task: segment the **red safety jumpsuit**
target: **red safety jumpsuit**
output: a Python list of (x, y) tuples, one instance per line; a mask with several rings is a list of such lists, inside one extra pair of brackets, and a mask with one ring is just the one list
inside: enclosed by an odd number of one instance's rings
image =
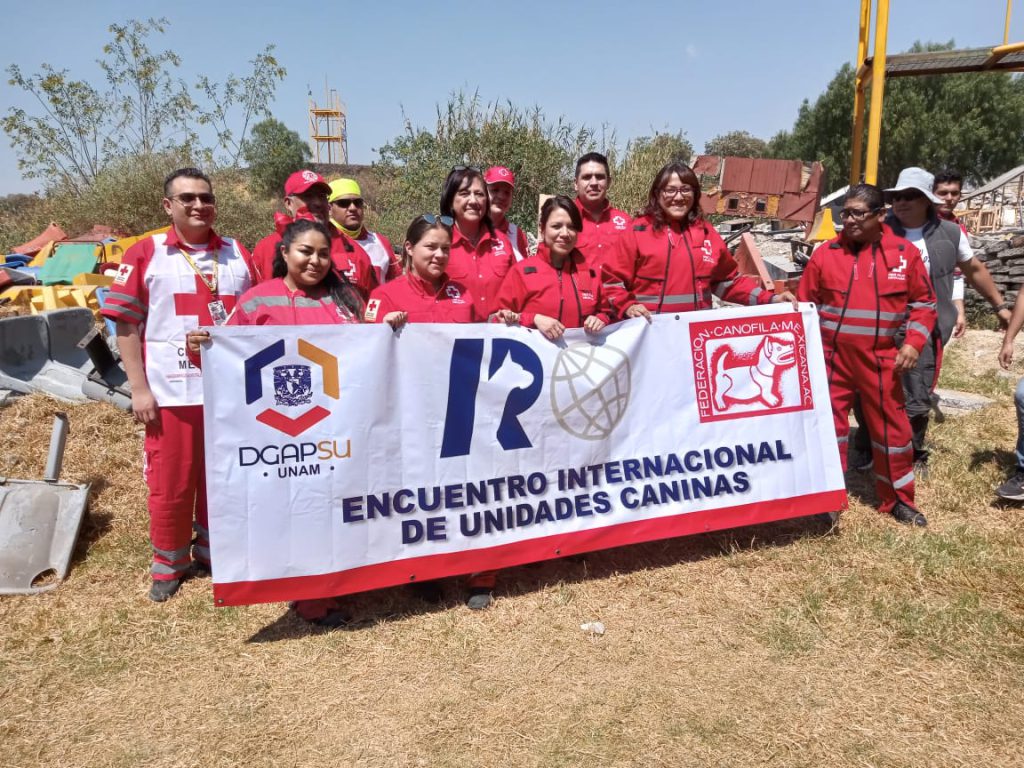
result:
[(520, 324), (525, 327), (535, 327), (535, 316), (540, 314), (555, 318), (568, 328), (580, 328), (587, 317), (594, 315), (606, 323), (610, 321), (607, 302), (604, 296), (602, 283), (596, 271), (587, 265), (585, 257), (575, 249), (558, 270), (552, 265), (550, 251), (546, 245), (540, 244), (534, 258), (516, 263), (505, 278), (497, 297), (497, 309), (509, 309), (520, 314)]
[[(364, 302), (378, 283), (375, 269), (367, 253), (355, 242), (329, 225), (328, 229), (333, 229), (338, 235), (331, 240), (331, 256), (335, 269), (344, 274), (360, 293)], [(273, 279), (273, 264), (284, 229), (291, 220), (278, 214), (276, 231), (258, 242), (253, 252), (253, 261), (257, 283)]]
[(712, 308), (712, 293), (725, 301), (750, 306), (770, 303), (774, 294), (762, 288), (756, 278), (738, 274), (736, 262), (718, 234), (707, 222), (699, 218), (677, 233), (668, 227), (656, 228), (651, 217), (639, 217), (620, 239), (612, 256), (604, 265), (604, 288), (614, 313), (621, 318), (633, 304), (642, 304), (653, 313), (693, 311)]
[(576, 247), (585, 257), (588, 265), (600, 276), (602, 267), (614, 251), (619, 238), (629, 230), (632, 220), (625, 212), (614, 208), (608, 203), (596, 219), (591, 216), (577, 198), (575, 204), (580, 212), (583, 223), (583, 229), (579, 234)]
[(415, 274), (410, 272), (390, 281), (374, 290), (366, 306), (365, 317), (366, 322), (382, 323), (389, 312), (402, 311), (407, 312), (407, 323), (460, 323), (481, 322), (486, 319), (478, 315), (475, 302), (463, 283), (453, 280), (445, 273), (437, 290)]
[(909, 344), (919, 352), (927, 342), (936, 321), (935, 297), (919, 251), (913, 244), (886, 230), (878, 242), (856, 249), (838, 237), (816, 249), (801, 278), (798, 291), (800, 301), (817, 302), (836, 433), (844, 472), (847, 466), (849, 415), (855, 396), (859, 394), (872, 443), (877, 493), (881, 501), (880, 511), (888, 514), (899, 500), (914, 508), (913, 446), (900, 378), (895, 372), (895, 360), (901, 343)]
[(452, 242), (449, 262), (446, 271), (450, 279), (466, 287), (473, 298), (478, 317), (486, 320), (494, 310), (496, 297), (502, 282), (515, 260), (511, 244), (507, 237), (498, 230), (491, 234), (485, 227), (475, 247), (455, 225), (452, 229)]
[(126, 251), (115, 279), (108, 292), (102, 312), (106, 318), (139, 326), (146, 380), (158, 404), (157, 419), (145, 426), (143, 475), (148, 488), (147, 503), (153, 552), (151, 575), (155, 581), (183, 579), (194, 559), (209, 568), (210, 556), (205, 483), (202, 385), (200, 372), (187, 359), (186, 333), (199, 325), (213, 325), (212, 306), (218, 303), (222, 311), (230, 311), (253, 281), (250, 254), (238, 243), (211, 232), (206, 246), (198, 251), (182, 241), (173, 227), (166, 232), (138, 242)]

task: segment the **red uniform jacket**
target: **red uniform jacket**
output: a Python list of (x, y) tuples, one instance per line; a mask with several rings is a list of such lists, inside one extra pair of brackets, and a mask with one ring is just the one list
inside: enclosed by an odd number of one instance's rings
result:
[[(339, 231), (331, 241), (331, 253), (332, 261), (336, 269), (344, 274), (362, 295), (365, 301), (377, 284), (376, 273), (372, 263), (363, 248)], [(277, 231), (259, 241), (253, 252), (253, 261), (257, 283), (273, 279), (272, 274), (273, 262), (282, 238)]]
[(575, 249), (560, 269), (555, 269), (547, 246), (541, 243), (535, 257), (516, 263), (505, 278), (497, 297), (497, 307), (520, 313), (520, 324), (527, 327), (535, 327), (535, 316), (540, 314), (555, 318), (568, 328), (580, 328), (588, 316), (595, 315), (605, 323), (609, 323), (609, 314), (598, 272), (587, 265), (585, 257)]
[(691, 223), (679, 234), (667, 228), (656, 229), (651, 217), (639, 217), (618, 241), (616, 250), (604, 266), (604, 288), (614, 312), (621, 317), (634, 304), (639, 303), (656, 313), (700, 310), (712, 308), (712, 292), (721, 299), (737, 304), (752, 305), (770, 303), (773, 294), (762, 289), (755, 278), (738, 274), (736, 262), (718, 234), (703, 218)]
[(473, 297), (477, 316), (485, 320), (496, 308), (495, 302), (499, 288), (515, 260), (511, 245), (507, 237), (497, 230), (492, 236), (485, 228), (475, 248), (456, 226), (452, 228), (452, 244), (447, 273), (451, 280), (464, 286)]
[(799, 300), (817, 302), (823, 342), (826, 347), (849, 345), (866, 346), (875, 349), (894, 349), (897, 334), (905, 333), (906, 342), (920, 352), (930, 336), (936, 321), (935, 296), (919, 251), (913, 244), (887, 230), (878, 242), (855, 251), (840, 237), (825, 243), (815, 250), (801, 278), (798, 289)]
[(406, 311), (409, 323), (459, 323), (482, 322), (487, 318), (477, 314), (475, 302), (464, 284), (445, 275), (439, 289), (435, 291), (431, 285), (412, 273), (407, 273), (375, 289), (367, 305), (365, 316), (365, 321), (381, 323), (389, 312)]
[(619, 238), (630, 229), (631, 219), (626, 213), (607, 204), (596, 221), (589, 215), (577, 198), (575, 202), (580, 212), (583, 223), (583, 229), (579, 235), (576, 247), (586, 258), (588, 266), (596, 270), (599, 276), (603, 266), (614, 251)]

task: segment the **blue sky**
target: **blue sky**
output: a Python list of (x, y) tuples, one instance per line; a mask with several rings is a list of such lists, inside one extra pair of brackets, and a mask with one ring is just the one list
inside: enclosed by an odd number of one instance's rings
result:
[[(219, 82), (230, 72), (245, 73), (248, 60), (270, 42), (289, 74), (278, 90), (273, 114), (306, 138), (308, 90), (321, 95), (325, 77), (347, 105), (350, 161), (365, 164), (377, 159), (375, 149), (403, 131), (403, 111), (417, 125), (432, 126), (436, 105), (457, 90), (478, 91), (484, 100), (509, 100), (521, 107), (540, 106), (552, 121), (560, 116), (596, 129), (614, 128), (619, 143), (658, 130), (683, 131), (698, 150), (716, 134), (740, 128), (764, 138), (791, 126), (802, 99), (817, 97), (842, 63), (855, 59), (859, 0), (776, 0), (772, 2), (566, 2), (531, 0), (504, 3), (455, 1), (432, 3), (339, 0), (310, 4), (227, 0), (179, 0), (174, 3), (62, 0), (46, 3), (5, 3), (6, 34), (0, 57), (3, 68), (14, 62), (32, 74), (45, 62), (96, 84), (103, 82), (95, 61), (108, 38), (107, 25), (127, 19), (166, 16), (171, 23), (168, 34), (152, 40), (154, 49), (173, 48), (184, 60), (179, 74), (189, 83), (202, 73)], [(1002, 43), (1006, 0), (892, 0), (888, 48), (899, 52), (917, 40), (944, 41), (954, 37), (961, 48)], [(38, 183), (21, 179), (7, 136), (0, 136), (0, 194), (35, 189)], [(4, 81), (0, 109), (32, 105)], [(1011, 24), (1011, 41), (1024, 39), (1024, 4)]]

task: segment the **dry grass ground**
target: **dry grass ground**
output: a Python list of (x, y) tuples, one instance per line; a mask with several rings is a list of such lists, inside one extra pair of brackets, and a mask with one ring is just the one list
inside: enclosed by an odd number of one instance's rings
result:
[[(65, 478), (95, 483), (90, 515), (68, 582), (44, 596), (0, 598), (0, 766), (450, 766), (1020, 766), (1024, 713), (1024, 525), (1019, 508), (995, 506), (991, 492), (1010, 464), (1015, 430), (1009, 381), (981, 371), (975, 335), (949, 353), (951, 386), (980, 381), (999, 403), (983, 413), (948, 420), (934, 430), (935, 467), (918, 497), (932, 524), (925, 532), (898, 527), (855, 496), (836, 536), (809, 523), (792, 522), (592, 554), (583, 562), (552, 562), (503, 574), (496, 606), (480, 615), (462, 607), (458, 588), (450, 585), (446, 605), (428, 609), (398, 590), (367, 594), (352, 600), (359, 627), (340, 631), (310, 630), (278, 605), (215, 610), (207, 581), (191, 581), (165, 606), (148, 603), (146, 523), (137, 431), (125, 415), (100, 405), (73, 408)], [(43, 466), (53, 402), (33, 396), (0, 411), (0, 474), (37, 477)], [(578, 625), (595, 619), (607, 625), (605, 636), (583, 634)], [(865, 479), (855, 477), (853, 491), (872, 501)]]

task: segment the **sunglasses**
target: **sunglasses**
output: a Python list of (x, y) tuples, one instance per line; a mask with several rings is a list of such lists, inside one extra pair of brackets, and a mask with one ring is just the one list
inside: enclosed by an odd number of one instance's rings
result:
[(878, 215), (879, 209), (858, 210), (850, 209), (842, 209), (839, 213), (839, 217), (844, 220), (849, 219), (856, 221), (862, 221), (872, 215)]
[(353, 198), (349, 199), (341, 199), (333, 201), (332, 204), (344, 209), (350, 208), (353, 204), (358, 209), (362, 209), (364, 206), (364, 200), (361, 198)]
[(451, 227), (454, 225), (454, 221), (451, 217), (442, 215), (436, 216), (433, 214), (423, 214), (419, 217), (431, 225), (435, 225), (439, 223), (444, 226)]
[(182, 193), (170, 197), (169, 199), (178, 201), (183, 205), (189, 205), (194, 204), (197, 200), (205, 205), (216, 205), (216, 196), (212, 193)]
[(924, 198), (924, 195), (918, 191), (900, 191), (892, 193), (892, 199), (894, 202), (911, 201)]

